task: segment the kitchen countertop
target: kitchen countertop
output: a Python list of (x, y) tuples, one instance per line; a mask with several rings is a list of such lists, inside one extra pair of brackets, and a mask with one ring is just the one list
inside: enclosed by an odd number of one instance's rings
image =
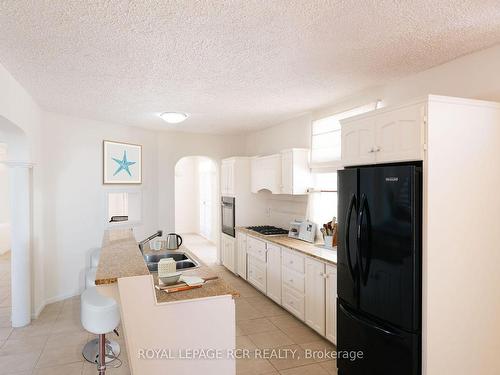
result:
[(337, 265), (337, 249), (335, 246), (332, 250), (317, 246), (313, 244), (304, 241), (291, 238), (286, 235), (279, 235), (267, 236), (243, 227), (237, 227), (236, 230), (247, 234), (276, 244), (285, 247), (292, 249), (325, 262)]
[(149, 271), (139, 249), (133, 233), (131, 229), (115, 229), (113, 230), (105, 230), (103, 240), (102, 247), (96, 274), (96, 285), (112, 284), (117, 282), (118, 278), (124, 277), (148, 275)]
[[(150, 273), (139, 249), (132, 230), (115, 229), (105, 231), (101, 253), (96, 275), (96, 285), (103, 285), (116, 283), (119, 278), (137, 276), (152, 275), (155, 286), (158, 282), (157, 273)], [(155, 290), (157, 303), (161, 303), (226, 295), (239, 296), (239, 293), (228, 285), (221, 277), (217, 279), (208, 281), (200, 288), (169, 294), (163, 291)], [(186, 247), (182, 246), (178, 251), (183, 251), (187, 253), (201, 265), (198, 268), (182, 271), (183, 274), (204, 277), (208, 277), (216, 275), (209, 267), (205, 265), (190, 251)], [(155, 251), (146, 246), (144, 252), (158, 254), (166, 250)]]

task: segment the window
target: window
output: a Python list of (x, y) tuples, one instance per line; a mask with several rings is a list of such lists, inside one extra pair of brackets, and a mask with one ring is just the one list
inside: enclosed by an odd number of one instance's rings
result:
[(117, 192), (107, 192), (107, 207), (106, 220), (109, 226), (123, 225), (138, 224), (142, 219), (142, 194), (138, 191), (121, 191)]
[(341, 157), (341, 129), (340, 120), (344, 119), (368, 112), (376, 109), (379, 101), (356, 107), (356, 108), (314, 121), (312, 125), (311, 148), (311, 168), (315, 168), (329, 166), (333, 166), (335, 162), (340, 161)]
[(337, 216), (337, 175), (336, 171), (331, 173), (313, 173), (313, 184), (314, 188), (310, 190), (308, 198), (308, 219), (318, 224), (318, 233), (323, 224), (327, 223), (332, 220), (332, 218)]

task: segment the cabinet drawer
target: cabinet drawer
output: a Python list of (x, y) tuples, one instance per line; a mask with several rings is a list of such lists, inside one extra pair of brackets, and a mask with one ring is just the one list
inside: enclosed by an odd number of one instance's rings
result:
[(304, 295), (300, 293), (296, 292), (284, 285), (282, 292), (282, 299), (283, 307), (285, 308), (300, 319), (303, 320), (305, 315), (304, 310)]
[(266, 262), (266, 243), (251, 236), (247, 237), (247, 253), (264, 262)]
[(305, 259), (303, 255), (297, 252), (291, 250), (285, 249), (283, 249), (283, 266), (287, 267), (302, 274), (305, 272)]
[(297, 291), (301, 293), (305, 293), (305, 280), (304, 275), (297, 272), (287, 267), (283, 267), (282, 270), (283, 274), (282, 278), (283, 282), (286, 286), (296, 290)]
[(249, 255), (248, 258), (248, 275), (247, 277), (249, 282), (262, 292), (266, 293), (267, 286), (266, 277), (266, 264), (253, 256)]

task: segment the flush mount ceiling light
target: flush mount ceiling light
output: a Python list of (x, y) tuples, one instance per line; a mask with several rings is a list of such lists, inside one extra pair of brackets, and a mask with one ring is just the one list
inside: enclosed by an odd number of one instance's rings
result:
[(165, 112), (160, 114), (160, 116), (164, 121), (168, 123), (175, 124), (180, 123), (186, 120), (189, 116), (188, 114), (179, 112)]

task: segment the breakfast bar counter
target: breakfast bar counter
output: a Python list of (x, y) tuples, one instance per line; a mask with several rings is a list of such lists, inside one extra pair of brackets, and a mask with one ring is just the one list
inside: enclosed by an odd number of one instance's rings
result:
[[(119, 230), (105, 231), (96, 278), (96, 286), (101, 294), (114, 298), (120, 306), (121, 325), (125, 339), (131, 375), (151, 374), (150, 375), (203, 373), (209, 375), (235, 375), (236, 371), (235, 359), (229, 355), (236, 348), (236, 319), (234, 297), (239, 294), (221, 278), (207, 281), (199, 288), (170, 293), (157, 289), (158, 277), (156, 272), (150, 272), (131, 230)], [(214, 272), (185, 247), (175, 250), (153, 250), (145, 246), (144, 255), (156, 254), (165, 256), (169, 253), (184, 252), (199, 266), (180, 271), (187, 276), (197, 276), (205, 279), (216, 276)], [(222, 354), (218, 360), (207, 360), (203, 358), (194, 358), (187, 360), (181, 357), (175, 357), (176, 353), (199, 348), (216, 350)], [(171, 350), (173, 357), (165, 358), (147, 358), (143, 353), (155, 353), (155, 350)]]

